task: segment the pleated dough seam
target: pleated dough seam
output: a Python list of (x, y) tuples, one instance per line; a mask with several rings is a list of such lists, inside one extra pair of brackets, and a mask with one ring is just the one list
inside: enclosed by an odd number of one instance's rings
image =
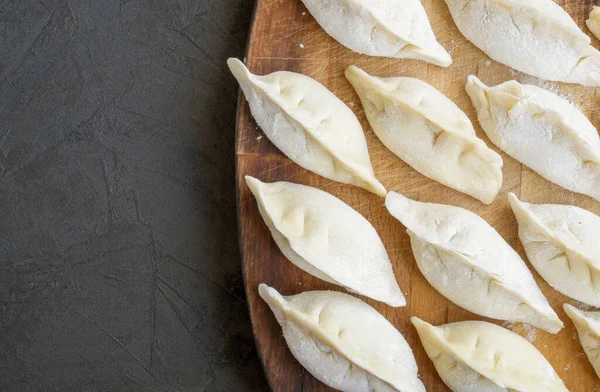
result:
[[(277, 107), (284, 113), (285, 113), (287, 118), (292, 121), (301, 128), (305, 130), (307, 135), (314, 141), (336, 161), (342, 164), (350, 173), (357, 174), (361, 180), (368, 184), (371, 189), (375, 190), (377, 186), (372, 183), (380, 184), (378, 180), (376, 179), (374, 174), (369, 173), (365, 174), (360, 169), (355, 167), (340, 157), (335, 153), (316, 135), (314, 133), (311, 128), (303, 124), (302, 122), (298, 120), (284, 108), (272, 99), (268, 92), (261, 88), (255, 80), (252, 80), (252, 86), (259, 90), (265, 98), (269, 99), (270, 102)], [(256, 75), (249, 74), (249, 78), (256, 79)], [(364, 135), (364, 129), (363, 131), (363, 137)], [(370, 160), (368, 164), (371, 164)], [(368, 152), (368, 145), (367, 150)]]
[(409, 234), (412, 233), (420, 240), (426, 243), (431, 244), (434, 248), (437, 247), (442, 250), (455, 256), (465, 264), (472, 268), (482, 272), (488, 277), (490, 281), (494, 281), (505, 290), (513, 295), (522, 301), (518, 304), (526, 305), (533, 309), (536, 312), (543, 316), (552, 319), (556, 316), (547, 314), (546, 312), (538, 308), (534, 304), (530, 303), (528, 299), (524, 297), (518, 292), (508, 287), (503, 284), (503, 277), (499, 277), (497, 280), (493, 273), (480, 266), (470, 262), (467, 256), (438, 243), (427, 240), (419, 235), (409, 230)]
[[(335, 279), (321, 269), (316, 266), (309, 261), (297, 251), (295, 246), (292, 245), (287, 236), (283, 234), (283, 233), (278, 226), (273, 220), (270, 213), (268, 208), (263, 202), (263, 191), (258, 188), (261, 198), (256, 198), (259, 205), (259, 209), (265, 212), (264, 217), (269, 220), (269, 222), (273, 227), (287, 242), (290, 248), (296, 255), (313, 268), (323, 275), (329, 279), (329, 283), (335, 284), (348, 290), (353, 292), (353, 290), (347, 287), (336, 279)], [(291, 260), (288, 261), (295, 265)], [(302, 269), (301, 266), (295, 266)], [(315, 277), (322, 279), (321, 277), (317, 276)]]
[[(564, 305), (565, 312), (570, 319), (572, 320), (576, 327), (585, 329), (585, 331), (594, 335), (600, 338), (600, 325), (598, 326), (591, 325), (589, 320), (587, 316), (580, 314), (581, 310), (577, 308), (573, 307), (575, 310), (569, 308)], [(592, 320), (600, 323), (596, 320)]]
[[(436, 344), (436, 347), (443, 353), (452, 356), (456, 360), (460, 361), (467, 367), (474, 372), (488, 379), (501, 388), (507, 388), (507, 386), (502, 384), (490, 377), (486, 375), (482, 372), (476, 369), (469, 363), (470, 361), (462, 356), (459, 350), (454, 350), (447, 342), (447, 341), (439, 336), (440, 332), (435, 326), (430, 326), (426, 331), (428, 337), (433, 338)], [(478, 342), (480, 337), (478, 335)]]
[[(500, 85), (491, 87), (477, 84), (477, 86), (483, 90), (488, 106), (488, 112), (491, 112), (491, 103), (489, 97), (489, 93), (494, 94), (503, 95), (514, 99), (518, 101), (516, 104), (511, 106), (511, 108), (506, 110), (507, 114), (504, 125), (510, 120), (509, 116), (517, 104), (521, 106), (530, 105), (547, 115), (551, 115), (553, 120), (557, 123), (556, 128), (568, 136), (573, 137), (576, 141), (582, 143), (577, 147), (583, 147), (589, 155), (593, 155), (590, 150), (590, 145), (587, 139), (583, 137), (564, 121), (563, 116), (554, 109), (545, 107), (531, 100), (530, 97), (532, 96), (530, 92), (523, 91), (526, 95), (522, 97), (500, 90), (493, 90)], [(600, 164), (600, 156), (597, 156), (595, 162), (593, 163)], [(584, 164), (590, 161), (585, 159)], [(497, 128), (502, 129), (503, 125)], [(522, 88), (522, 85), (518, 86)], [(559, 95), (558, 97), (562, 99)]]
[[(393, 103), (397, 104), (403, 107), (411, 110), (422, 117), (426, 120), (436, 125), (440, 129), (444, 132), (448, 133), (468, 142), (470, 147), (474, 147), (473, 151), (485, 150), (489, 149), (481, 139), (477, 138), (476, 134), (470, 135), (466, 135), (453, 129), (448, 129), (441, 125), (422, 110), (407, 101), (403, 100), (393, 92), (376, 85), (377, 89), (377, 92)], [(372, 100), (365, 95), (365, 98), (369, 99), (372, 103)], [(375, 81), (379, 83), (379, 80)], [(458, 110), (462, 110), (459, 107)]]
[[(588, 46), (591, 44), (591, 40), (578, 26), (574, 26), (570, 24), (566, 24), (563, 20), (555, 17), (549, 18), (548, 12), (541, 13), (536, 5), (528, 4), (512, 0), (509, 5), (504, 1), (500, 0), (498, 3), (510, 13), (512, 18), (511, 6), (518, 5), (520, 8), (519, 16), (525, 15), (535, 29), (536, 25), (535, 19), (538, 15), (544, 19), (544, 21), (549, 22), (549, 27), (559, 27), (564, 28), (576, 38), (580, 38), (581, 42), (586, 42)], [(566, 12), (563, 8), (557, 5), (561, 10), (556, 9), (556, 12)]]
[[(402, 48), (397, 51), (396, 54), (402, 52), (406, 46), (411, 45), (421, 50), (426, 49), (420, 44), (418, 44), (392, 31), (390, 27), (379, 18), (374, 15), (370, 8), (365, 6), (365, 8), (371, 18), (375, 23), (377, 25), (381, 26), (381, 28), (391, 35), (403, 41), (406, 44)], [(422, 5), (419, 0), (419, 4)], [(413, 13), (413, 19), (415, 16)], [(434, 43), (440, 44), (436, 42)]]
[[(289, 320), (297, 325), (302, 329), (307, 331), (315, 336), (315, 337), (328, 346), (339, 355), (344, 358), (350, 363), (364, 371), (366, 373), (374, 377), (395, 388), (394, 384), (366, 369), (363, 365), (358, 363), (354, 360), (337, 344), (330, 339), (326, 334), (321, 332), (321, 331), (313, 321), (300, 312), (298, 312), (289, 306), (286, 302), (282, 304), (281, 301), (277, 301), (282, 305), (282, 310), (286, 317), (286, 323)], [(323, 310), (322, 308), (319, 313), (319, 316)], [(340, 329), (339, 333), (344, 329)]]
[[(567, 251), (569, 251), (577, 255), (583, 259), (588, 266), (593, 268), (600, 273), (600, 269), (594, 265), (592, 261), (586, 256), (566, 245), (563, 241), (556, 237), (552, 231), (543, 223), (538, 219), (536, 215), (527, 208), (524, 203), (519, 200), (515, 197), (516, 207), (522, 214), (526, 215), (530, 222), (532, 222), (536, 228), (543, 232), (543, 234), (547, 236), (550, 242), (551, 242), (558, 247), (564, 252), (566, 257), (568, 258)], [(515, 211), (515, 216), (517, 213)]]

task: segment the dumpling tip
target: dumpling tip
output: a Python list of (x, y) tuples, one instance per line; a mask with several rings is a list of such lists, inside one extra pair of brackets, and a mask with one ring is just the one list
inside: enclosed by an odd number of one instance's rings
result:
[(227, 60), (227, 64), (231, 72), (236, 79), (241, 83), (242, 80), (248, 79), (250, 73), (246, 66), (239, 59), (231, 57)]
[(406, 306), (406, 300), (404, 296), (401, 292), (398, 292), (398, 295), (395, 296), (394, 299), (388, 302), (385, 302), (389, 305), (393, 307), (402, 307)]
[(430, 325), (430, 324), (426, 322), (415, 316), (412, 316), (410, 320), (417, 330), (421, 327), (423, 326)]
[(247, 186), (248, 186), (253, 194), (257, 194), (259, 187), (264, 183), (259, 180), (251, 176), (247, 175), (243, 178), (245, 178)]
[(470, 88), (476, 88), (484, 90), (488, 88), (488, 86), (483, 83), (477, 76), (473, 75), (469, 75), (467, 79), (467, 89)]
[(370, 78), (370, 75), (369, 75), (359, 67), (352, 65), (350, 65), (350, 66), (346, 68), (344, 73), (346, 78), (353, 84), (358, 79), (366, 79)]
[(391, 191), (387, 194), (385, 202), (385, 206), (390, 213), (395, 216), (402, 211), (410, 208), (411, 200), (404, 196), (394, 191)]
[(568, 317), (572, 317), (570, 316), (580, 311), (577, 308), (567, 303), (563, 303), (563, 308)]
[(263, 283), (260, 283), (258, 287), (259, 294), (260, 294), (262, 298), (264, 293), (265, 294), (266, 294), (270, 288), (267, 284)]
[(371, 184), (370, 183), (372, 192), (379, 196), (384, 198), (387, 197), (388, 192), (387, 191), (385, 187), (376, 179), (375, 178)]
[(285, 318), (284, 307), (286, 303), (285, 299), (281, 295), (278, 291), (262, 282), (258, 287), (258, 291), (260, 296), (267, 304), (275, 316), (278, 322), (281, 324), (284, 322)]

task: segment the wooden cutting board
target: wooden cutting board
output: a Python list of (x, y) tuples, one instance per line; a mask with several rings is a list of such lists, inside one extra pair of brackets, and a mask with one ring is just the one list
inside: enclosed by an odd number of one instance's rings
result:
[[(522, 200), (537, 203), (574, 204), (600, 215), (600, 204), (590, 198), (572, 193), (553, 185), (502, 152), (491, 143), (478, 125), (473, 107), (464, 89), (467, 76), (474, 73), (486, 84), (493, 85), (512, 79), (546, 88), (558, 93), (580, 107), (598, 128), (600, 124), (598, 89), (542, 81), (515, 71), (490, 59), (462, 36), (456, 27), (443, 0), (422, 0), (438, 41), (452, 54), (453, 64), (448, 68), (440, 68), (421, 61), (380, 58), (360, 55), (345, 48), (324, 32), (299, 0), (258, 0), (250, 35), (246, 64), (252, 73), (265, 74), (279, 70), (298, 72), (314, 78), (332, 91), (355, 112), (363, 126), (376, 176), (386, 188), (420, 201), (450, 204), (468, 209), (480, 215), (490, 224), (527, 260), (518, 238), (516, 221), (507, 202), (507, 192), (515, 192)], [(572, 392), (600, 391), (600, 383), (582, 350), (573, 325), (561, 309), (563, 303), (579, 304), (554, 290), (530, 267), (542, 291), (566, 326), (556, 336), (526, 325), (506, 323), (480, 317), (456, 306), (435, 291), (427, 282), (416, 267), (404, 227), (387, 212), (380, 197), (358, 188), (328, 180), (301, 168), (283, 155), (264, 135), (251, 116), (247, 102), (239, 96), (236, 140), (239, 232), (246, 291), (258, 352), (273, 391), (327, 391), (332, 390), (317, 381), (296, 362), (287, 347), (280, 328), (270, 310), (258, 295), (257, 286), (263, 281), (287, 296), (309, 290), (342, 290), (304, 272), (285, 259), (274, 242), (256, 207), (256, 203), (244, 180), (246, 174), (267, 182), (288, 181), (309, 185), (329, 192), (353, 207), (374, 225), (386, 246), (399, 284), (407, 299), (407, 307), (394, 308), (366, 298), (362, 298), (386, 317), (403, 335), (413, 349), (421, 377), (428, 391), (448, 391), (427, 356), (409, 319), (417, 316), (435, 325), (464, 320), (486, 320), (502, 325), (530, 340), (550, 362)], [(434, 86), (457, 104), (471, 119), (479, 136), (504, 159), (504, 185), (495, 203), (486, 206), (472, 198), (424, 177), (387, 150), (375, 136), (367, 122), (358, 97), (342, 73), (349, 65), (357, 65), (369, 73), (381, 77), (404, 76), (417, 77)], [(593, 2), (587, 0), (558, 0), (583, 30), (591, 35), (584, 25)], [(593, 45), (600, 48), (600, 43), (594, 38)]]

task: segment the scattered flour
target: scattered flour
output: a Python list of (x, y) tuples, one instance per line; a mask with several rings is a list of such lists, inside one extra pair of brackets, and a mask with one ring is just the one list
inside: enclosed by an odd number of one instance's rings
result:
[(303, 45), (305, 44), (300, 43), (299, 46), (302, 50), (305, 46)]
[[(523, 84), (533, 85), (551, 92), (566, 100), (583, 112), (586, 112), (583, 107), (586, 102), (586, 95), (579, 93), (574, 93), (568, 86), (565, 90), (565, 84), (558, 84), (557, 82), (545, 81), (535, 77), (520, 72), (513, 69), (509, 69), (510, 74), (514, 79)], [(584, 306), (588, 306), (583, 304), (582, 304)]]
[(256, 140), (259, 141), (264, 137), (261, 135), (260, 135), (256, 137)]
[(488, 58), (485, 62), (485, 65), (488, 66), (491, 64), (491, 60), (489, 59)]
[(512, 329), (516, 323), (508, 321), (504, 321), (502, 325), (504, 327), (508, 329), (509, 329), (513, 330)]
[(588, 311), (595, 310), (595, 308), (594, 307), (578, 301), (576, 300), (571, 300), (570, 303), (573, 306), (579, 309), (584, 311)]
[(571, 364), (567, 364), (564, 368), (565, 371), (567, 371), (571, 368)]
[(524, 324), (523, 327), (523, 328), (526, 333), (526, 339), (530, 342), (534, 342), (536, 338), (537, 335), (536, 328), (528, 324)]
[(348, 106), (353, 107), (355, 106), (354, 102), (350, 102), (349, 101)]
[(449, 54), (451, 54), (461, 45), (458, 43), (456, 43), (456, 45), (454, 40), (451, 41), (452, 46), (448, 51)]
[(504, 321), (502, 326), (522, 336), (532, 343), (536, 340), (537, 334), (537, 329), (531, 325), (527, 324), (522, 324), (508, 321)]
[(302, 16), (306, 16), (307, 13), (305, 11), (301, 13)]

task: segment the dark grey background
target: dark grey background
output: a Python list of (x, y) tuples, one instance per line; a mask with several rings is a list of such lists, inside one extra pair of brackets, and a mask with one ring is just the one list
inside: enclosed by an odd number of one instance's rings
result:
[(245, 0), (0, 0), (0, 391), (146, 391), (263, 391), (266, 384), (256, 355), (243, 292), (237, 241), (234, 177), (234, 127), (237, 86), (226, 70), (225, 61), (229, 56), (243, 56), (254, 1)]

